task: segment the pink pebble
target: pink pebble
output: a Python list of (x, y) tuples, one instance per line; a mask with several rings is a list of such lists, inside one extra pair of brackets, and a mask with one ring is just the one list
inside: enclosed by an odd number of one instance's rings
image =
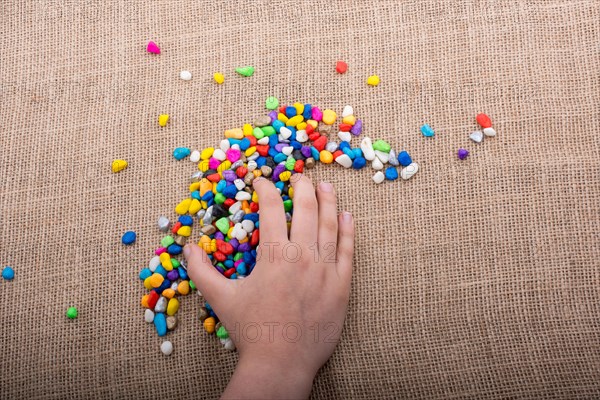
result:
[(150, 41), (147, 46), (147, 51), (154, 54), (159, 54), (161, 53), (160, 49), (156, 43), (152, 41)]
[(239, 150), (230, 148), (226, 152), (226, 156), (228, 160), (232, 163), (233, 163), (239, 160), (241, 156), (241, 152)]
[(159, 256), (161, 254), (167, 251), (167, 249), (163, 247), (162, 247), (155, 249), (155, 255)]
[(221, 163), (222, 162), (217, 159), (213, 157), (212, 156), (209, 160), (209, 169), (217, 169), (220, 165)]
[(322, 120), (323, 114), (319, 107), (313, 107), (311, 111), (312, 119), (318, 122)]
[(243, 259), (240, 259), (234, 262), (234, 267), (237, 267), (242, 261), (243, 263)]

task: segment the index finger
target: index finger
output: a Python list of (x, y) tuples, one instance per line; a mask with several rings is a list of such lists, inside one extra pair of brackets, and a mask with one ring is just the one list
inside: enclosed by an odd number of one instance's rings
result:
[(259, 215), (260, 241), (284, 243), (288, 241), (287, 230), (287, 226), (283, 202), (280, 194), (274, 184), (264, 178), (260, 177), (253, 180), (253, 186), (258, 195), (259, 203)]

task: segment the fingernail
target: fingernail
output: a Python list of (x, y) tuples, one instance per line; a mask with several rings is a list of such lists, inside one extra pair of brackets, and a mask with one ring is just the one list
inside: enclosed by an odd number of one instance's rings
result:
[(188, 258), (191, 252), (191, 249), (190, 245), (185, 245), (183, 249), (183, 253), (186, 259)]
[(344, 222), (349, 223), (352, 221), (352, 214), (350, 212), (344, 211), (342, 214), (342, 218)]
[(333, 191), (333, 187), (330, 183), (326, 182), (321, 182), (319, 185), (319, 189), (324, 192), (326, 192), (328, 193)]

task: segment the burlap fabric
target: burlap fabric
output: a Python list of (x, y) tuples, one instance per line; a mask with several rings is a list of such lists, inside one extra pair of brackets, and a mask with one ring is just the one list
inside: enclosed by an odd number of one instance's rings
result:
[[(0, 282), (0, 398), (215, 398), (225, 388), (238, 356), (222, 349), (214, 336), (206, 337), (197, 319), (198, 296), (183, 299), (178, 330), (171, 336), (176, 351), (168, 359), (158, 351), (161, 340), (144, 320), (139, 300), (144, 291), (137, 275), (161, 237), (155, 226), (157, 216), (169, 211), (186, 195), (188, 178), (195, 168), (189, 161), (176, 162), (170, 153), (177, 146), (201, 148), (218, 143), (225, 128), (238, 127), (264, 112), (264, 98), (273, 94), (285, 102), (309, 102), (337, 109), (351, 103), (369, 135), (408, 150), (423, 169), (412, 181), (373, 185), (370, 170), (357, 171), (322, 165), (311, 173), (313, 180), (330, 180), (337, 187), (340, 208), (354, 212), (358, 230), (351, 299), (342, 342), (314, 382), (313, 398), (600, 398), (600, 174), (598, 127), (600, 123), (600, 4), (596, 1), (511, 1), (507, 0), (338, 2), (322, 1), (199, 2), (195, 1), (37, 1), (5, 0), (0, 4), (1, 226), (0, 264), (16, 268), (14, 282)], [(478, 146), (468, 140), (478, 110), (491, 115), (499, 134)], [(131, 166), (120, 175), (109, 172), (112, 158), (126, 158)], [(140, 237), (132, 248), (120, 244), (123, 231), (135, 229)], [(257, 73), (250, 79), (234, 75), (234, 67), (253, 64)], [(147, 55), (144, 45), (152, 38), (164, 50), (160, 56)], [(422, 138), (417, 129), (426, 122), (438, 131), (434, 139)], [(161, 130), (155, 121), (159, 112), (173, 115), (169, 126)], [(350, 71), (342, 76), (332, 70), (337, 59), (348, 61)], [(66, 321), (65, 309), (74, 304), (81, 310), (77, 321)], [(375, 89), (364, 84), (369, 74), (380, 74), (382, 84)], [(471, 157), (460, 163), (455, 154), (459, 146), (471, 149)], [(224, 71), (226, 83), (218, 87), (211, 80), (213, 71)], [(190, 83), (177, 78), (182, 68), (194, 72)]]

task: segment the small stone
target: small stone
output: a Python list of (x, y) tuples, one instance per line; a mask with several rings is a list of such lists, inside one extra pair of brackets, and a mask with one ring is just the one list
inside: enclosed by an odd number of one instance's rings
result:
[(225, 79), (223, 74), (219, 72), (217, 72), (213, 74), (213, 78), (216, 83), (219, 84), (223, 84), (224, 80)]
[(481, 113), (476, 116), (476, 120), (477, 122), (483, 129), (492, 127), (492, 122), (490, 118), (490, 117), (483, 113)]
[(388, 180), (396, 180), (398, 177), (398, 172), (396, 168), (397, 167), (388, 167), (385, 171), (385, 178)]
[(373, 144), (373, 149), (376, 150), (386, 153), (389, 153), (391, 147), (386, 141), (382, 140), (376, 140)]
[(180, 72), (180, 78), (183, 80), (188, 81), (192, 79), (192, 75), (191, 72), (184, 70)]
[(169, 229), (170, 223), (169, 219), (165, 216), (160, 216), (157, 223), (158, 225), (159, 230), (163, 232), (167, 232)]
[(339, 145), (335, 142), (328, 142), (326, 145), (325, 150), (326, 150), (331, 153), (335, 152), (337, 150), (338, 146)]
[(399, 166), (399, 160), (398, 162), (396, 151), (392, 149), (389, 154), (389, 163), (393, 166)]
[(170, 331), (176, 328), (178, 320), (177, 319), (175, 316), (168, 316), (166, 319), (167, 329)]
[(382, 183), (385, 179), (385, 176), (383, 172), (379, 171), (378, 171), (372, 178), (374, 182), (378, 184)]
[(369, 76), (367, 80), (367, 84), (371, 86), (378, 86), (380, 82), (380, 80), (379, 76), (375, 75), (371, 75), (373, 76)]
[(125, 245), (129, 245), (133, 244), (136, 240), (136, 233), (133, 231), (128, 231), (124, 233), (122, 237), (122, 243)]
[(408, 166), (402, 169), (401, 172), (401, 176), (403, 180), (408, 180), (418, 172), (419, 168), (418, 164), (413, 162)]
[(181, 160), (185, 158), (191, 154), (191, 152), (189, 148), (184, 147), (180, 147), (175, 149), (174, 148), (173, 154), (174, 158), (178, 160)]
[(77, 318), (78, 314), (78, 311), (76, 307), (69, 307), (67, 310), (66, 314), (67, 318), (72, 319), (73, 319)]
[(167, 307), (168, 301), (165, 297), (161, 296), (157, 302), (155, 307), (154, 310), (155, 313), (163, 313), (166, 311)]
[(155, 42), (151, 41), (150, 40), (147, 46), (147, 52), (155, 54), (160, 54), (161, 52), (160, 48), (159, 47)]
[(159, 256), (155, 256), (149, 261), (149, 265), (148, 267), (150, 271), (154, 273), (157, 267), (161, 264), (160, 258)]
[(492, 137), (496, 136), (496, 132), (494, 128), (491, 127), (483, 129), (483, 132), (485, 136)]
[(266, 165), (265, 165), (260, 168), (262, 175), (263, 176), (267, 178), (271, 176), (272, 172), (272, 168)]
[(173, 345), (170, 341), (166, 341), (162, 343), (160, 347), (161, 351), (163, 354), (168, 356), (172, 354), (173, 350)]
[(226, 350), (233, 351), (237, 348), (236, 347), (234, 343), (231, 338), (226, 338), (228, 339), (225, 339), (224, 347)]
[(246, 77), (250, 77), (254, 74), (255, 70), (254, 67), (250, 66), (247, 66), (243, 67), (239, 67), (234, 70), (240, 75)]
[(10, 266), (6, 266), (5, 269), (4, 267), (1, 274), (3, 279), (9, 281), (14, 279), (14, 270)]
[(360, 147), (363, 153), (365, 159), (369, 161), (373, 161), (375, 158), (375, 154), (373, 146), (370, 138), (365, 136), (361, 142)]
[(112, 162), (111, 168), (113, 173), (117, 173), (123, 170), (128, 167), (128, 162), (125, 160), (117, 159)]
[(433, 137), (435, 134), (434, 130), (428, 124), (424, 124), (420, 129), (422, 134), (426, 137)]
[(465, 149), (461, 148), (460, 148), (457, 153), (458, 158), (461, 160), (463, 160), (467, 158), (469, 154), (469, 151)]
[(161, 114), (160, 116), (159, 114), (158, 120), (159, 126), (164, 127), (166, 126), (170, 118), (171, 117), (167, 114)]
[(201, 322), (204, 322), (205, 319), (208, 318), (209, 315), (207, 309), (203, 307), (200, 307), (199, 312), (199, 318)]
[(254, 122), (254, 125), (257, 127), (263, 127), (271, 124), (271, 120), (269, 116), (267, 115), (257, 118)]
[(314, 168), (315, 164), (315, 159), (311, 157), (310, 157), (305, 160), (305, 167), (308, 169), (310, 169)]
[(404, 167), (409, 166), (412, 162), (412, 160), (408, 152), (404, 151), (402, 151), (398, 156), (397, 161), (398, 159), (399, 164)]
[(279, 106), (279, 102), (277, 98), (273, 96), (271, 96), (267, 98), (265, 102), (265, 105), (268, 110), (275, 110)]
[[(195, 150), (191, 153), (190, 157), (190, 161), (195, 163), (198, 162), (199, 162), (201, 153), (197, 150)], [(200, 172), (202, 171), (197, 171)]]
[(342, 154), (335, 159), (336, 162), (346, 168), (350, 168), (352, 166), (353, 162), (353, 160), (346, 154)]
[(380, 150), (375, 150), (375, 152), (376, 158), (377, 158), (384, 164), (388, 163), (390, 158), (390, 154), (386, 152), (378, 151)]
[(146, 309), (145, 312), (144, 316), (145, 322), (150, 323), (151, 323), (154, 321), (154, 317), (155, 315), (153, 311), (149, 309)]
[(319, 124), (318, 132), (324, 135), (329, 135), (333, 126), (329, 125), (321, 124), (320, 126)]
[(343, 110), (342, 114), (342, 118), (347, 117), (351, 115), (353, 115), (353, 110), (352, 106), (348, 105), (346, 105)]
[(340, 131), (339, 133), (338, 131), (338, 136), (340, 139), (341, 140), (346, 142), (350, 142), (352, 138), (352, 134), (349, 132)]
[(301, 143), (305, 143), (307, 140), (308, 142), (308, 136), (305, 130), (298, 130), (296, 133), (296, 141), (300, 142)]
[(372, 162), (372, 168), (376, 170), (382, 170), (384, 166), (380, 159), (376, 157)]
[(175, 243), (180, 246), (185, 246), (185, 245), (187, 242), (187, 237), (178, 235), (175, 238)]
[(472, 133), (470, 133), (472, 134), (468, 137), (472, 140), (477, 143), (481, 143), (483, 139), (483, 132), (481, 131), (476, 131)]
[(338, 74), (345, 74), (348, 68), (347, 63), (343, 61), (337, 61), (336, 64), (336, 72), (340, 73)]

